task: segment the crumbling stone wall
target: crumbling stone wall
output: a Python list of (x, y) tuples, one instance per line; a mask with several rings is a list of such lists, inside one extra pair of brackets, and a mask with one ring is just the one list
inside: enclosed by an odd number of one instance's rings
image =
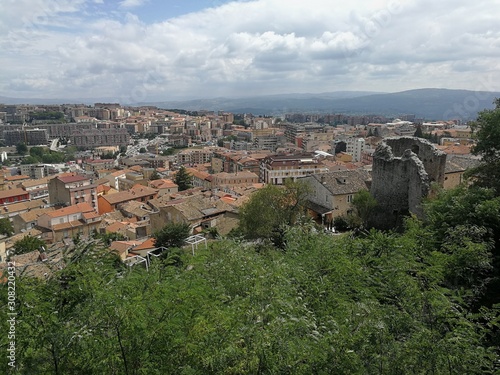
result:
[(446, 154), (437, 149), (431, 142), (415, 137), (399, 137), (395, 138), (388, 138), (379, 144), (373, 156), (371, 195), (377, 200), (378, 206), (371, 224), (377, 227), (388, 229), (401, 225), (404, 217), (411, 213), (421, 217), (423, 213), (421, 204), (423, 199), (428, 195), (431, 183), (436, 182), (441, 185), (444, 183), (444, 175), (446, 159)]

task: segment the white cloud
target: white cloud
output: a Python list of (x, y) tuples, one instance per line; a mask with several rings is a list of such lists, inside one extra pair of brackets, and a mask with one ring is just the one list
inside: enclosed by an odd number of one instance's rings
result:
[(120, 6), (124, 8), (134, 8), (139, 7), (145, 4), (148, 0), (124, 0), (120, 2)]
[[(81, 1), (57, 0), (53, 6), (49, 0), (8, 0), (7, 14), (0, 11), (0, 25), (8, 24), (0, 35), (0, 47), (5, 52), (0, 55), (0, 95), (13, 96), (30, 94), (30, 88), (45, 89), (52, 95), (81, 97), (111, 95), (116, 97), (162, 99), (184, 96), (200, 97), (222, 95), (265, 93), (346, 90), (352, 89), (384, 91), (393, 91), (422, 87), (476, 88), (480, 75), (488, 74), (493, 77), (489, 82), (500, 82), (500, 34), (496, 22), (500, 14), (500, 0), (477, 0), (472, 4), (463, 0), (450, 1), (413, 0), (395, 2), (355, 0), (336, 4), (325, 0), (261, 0), (228, 3), (201, 11), (155, 23), (148, 23), (131, 13), (120, 12), (120, 7), (142, 5), (145, 1), (125, 0), (109, 16), (99, 18), (81, 16), (95, 0)], [(36, 20), (19, 27), (11, 18), (18, 12), (26, 19)], [(492, 83), (490, 90), (500, 90), (499, 83)]]

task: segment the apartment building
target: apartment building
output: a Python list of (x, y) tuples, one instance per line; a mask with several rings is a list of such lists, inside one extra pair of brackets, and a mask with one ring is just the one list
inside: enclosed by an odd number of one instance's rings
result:
[(51, 204), (62, 205), (74, 205), (80, 203), (88, 203), (93, 209), (97, 209), (97, 200), (96, 185), (92, 183), (91, 179), (80, 175), (76, 175), (72, 176), (58, 176), (51, 179), (48, 184), (49, 192), (49, 197)]
[(27, 145), (46, 145), (48, 142), (48, 135), (46, 130), (37, 128), (33, 129), (22, 128), (24, 129), (10, 130), (4, 130), (3, 135), (4, 141), (7, 146), (14, 146), (20, 143), (23, 143)]
[(70, 135), (70, 139), (73, 146), (88, 149), (95, 147), (106, 146), (126, 146), (129, 144), (130, 136), (126, 128), (98, 129), (92, 128), (94, 129), (83, 130), (77, 129)]
[(282, 185), (286, 179), (293, 179), (294, 181), (298, 178), (314, 174), (326, 173), (328, 168), (311, 155), (275, 155), (264, 158), (260, 165), (260, 177), (261, 181), (267, 184)]

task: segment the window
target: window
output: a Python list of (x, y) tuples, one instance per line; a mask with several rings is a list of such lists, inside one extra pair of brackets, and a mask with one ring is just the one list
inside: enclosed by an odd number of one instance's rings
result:
[(347, 197), (347, 201), (348, 203), (352, 203), (353, 197), (353, 195), (348, 195)]

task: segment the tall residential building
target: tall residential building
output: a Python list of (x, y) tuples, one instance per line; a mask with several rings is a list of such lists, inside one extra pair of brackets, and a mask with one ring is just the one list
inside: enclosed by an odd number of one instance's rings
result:
[(87, 177), (78, 175), (74, 176), (58, 176), (50, 180), (48, 185), (49, 189), (49, 195), (51, 204), (67, 205), (69, 206), (85, 202), (90, 204), (95, 209), (97, 209), (97, 200), (96, 185)]
[(352, 137), (354, 138), (348, 138), (345, 140), (346, 144), (346, 152), (351, 155), (352, 155), (354, 163), (355, 162), (359, 162), (362, 160), (362, 156), (363, 152), (365, 149), (365, 140), (362, 138), (358, 138)]
[(92, 148), (102, 146), (127, 146), (131, 137), (125, 128), (114, 128), (112, 129), (100, 129), (78, 130), (73, 132), (70, 136), (72, 145), (79, 147)]

